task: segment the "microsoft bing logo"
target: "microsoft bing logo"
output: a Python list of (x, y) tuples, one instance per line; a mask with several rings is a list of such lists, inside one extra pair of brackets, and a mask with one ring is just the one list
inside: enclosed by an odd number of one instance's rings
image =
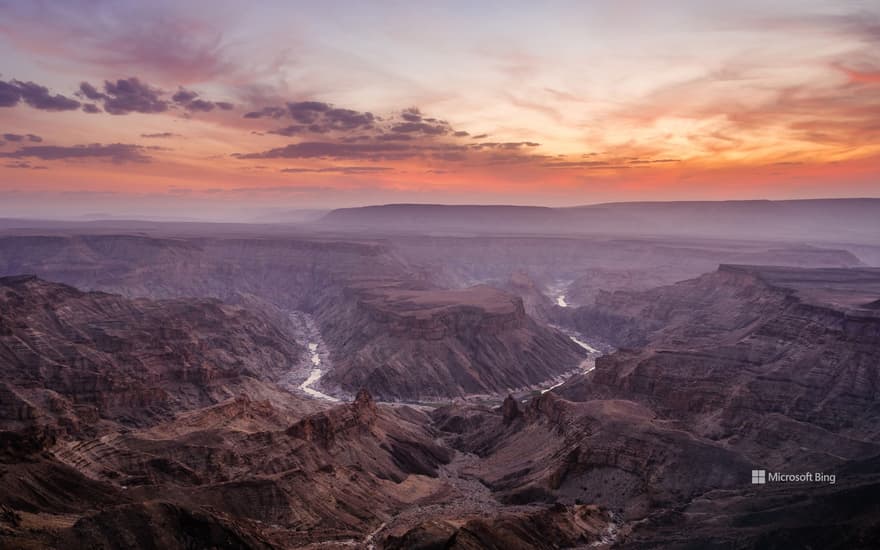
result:
[(752, 484), (766, 484), (766, 470), (751, 470), (751, 480)]

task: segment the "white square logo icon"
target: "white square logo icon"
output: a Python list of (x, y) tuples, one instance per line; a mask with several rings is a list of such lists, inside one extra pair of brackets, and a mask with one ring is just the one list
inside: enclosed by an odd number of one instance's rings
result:
[(751, 472), (752, 480), (752, 484), (766, 484), (766, 470), (752, 470)]

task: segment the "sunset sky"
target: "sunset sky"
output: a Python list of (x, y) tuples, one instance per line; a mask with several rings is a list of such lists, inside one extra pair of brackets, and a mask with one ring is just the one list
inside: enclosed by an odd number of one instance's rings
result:
[(574, 205), (614, 201), (880, 196), (880, 3), (873, 1), (601, 2), (231, 2), (0, 1), (0, 216), (57, 217), (104, 216), (252, 220), (292, 210), (400, 202)]

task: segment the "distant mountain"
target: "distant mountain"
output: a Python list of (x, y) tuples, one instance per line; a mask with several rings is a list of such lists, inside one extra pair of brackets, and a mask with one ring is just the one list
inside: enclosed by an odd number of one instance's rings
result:
[(837, 241), (873, 243), (880, 232), (880, 199), (856, 198), (770, 201), (766, 200), (733, 201), (653, 202), (613, 203), (563, 208), (523, 206), (397, 204), (333, 210), (316, 223), (319, 227), (343, 230), (372, 230), (392, 233), (405, 232), (453, 234), (467, 233), (598, 234), (661, 236), (679, 235), (745, 239)]

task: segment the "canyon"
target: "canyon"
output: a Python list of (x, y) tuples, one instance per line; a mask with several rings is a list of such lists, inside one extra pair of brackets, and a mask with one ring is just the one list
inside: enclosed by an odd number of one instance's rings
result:
[[(376, 212), (339, 212), (309, 226), (3, 222), (0, 244), (0, 545), (24, 548), (738, 548), (819, 545), (825, 548), (868, 548), (880, 535), (880, 509), (874, 496), (880, 482), (880, 267), (880, 246), (860, 238), (797, 239), (715, 238), (682, 232), (644, 235), (559, 232), (559, 225), (514, 235), (506, 224), (465, 210), (430, 212), (424, 230), (373, 221)], [(804, 470), (835, 475), (836, 483), (750, 483), (755, 469), (795, 474)], [(543, 210), (521, 220), (524, 227), (542, 223)]]

